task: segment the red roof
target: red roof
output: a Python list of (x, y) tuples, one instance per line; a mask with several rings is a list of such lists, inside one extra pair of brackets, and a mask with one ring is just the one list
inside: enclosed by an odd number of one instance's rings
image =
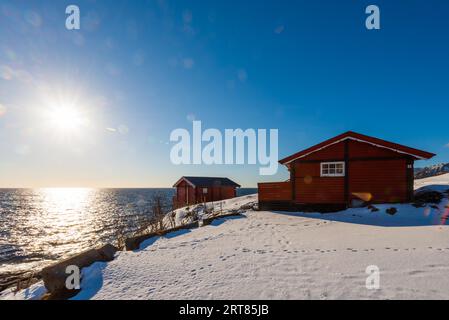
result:
[(287, 157), (278, 162), (282, 164), (287, 164), (295, 160), (306, 156), (314, 152), (318, 151), (336, 143), (349, 139), (371, 144), (375, 146), (392, 150), (396, 152), (409, 155), (417, 159), (429, 159), (436, 155), (435, 154), (387, 141), (373, 137), (367, 136), (355, 132), (349, 131), (335, 137), (325, 141)]

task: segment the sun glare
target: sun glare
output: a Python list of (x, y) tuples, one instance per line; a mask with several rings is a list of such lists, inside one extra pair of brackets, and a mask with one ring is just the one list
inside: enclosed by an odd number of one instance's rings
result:
[(79, 130), (86, 124), (86, 119), (84, 119), (81, 113), (77, 108), (70, 106), (61, 106), (53, 108), (50, 112), (50, 120), (53, 126), (60, 131), (67, 132), (71, 132)]
[(52, 131), (61, 136), (69, 136), (80, 135), (87, 128), (88, 124), (88, 120), (87, 116), (85, 112), (81, 107), (76, 104), (72, 104), (61, 102), (57, 103), (53, 103), (49, 106), (45, 112), (46, 124), (47, 129)]
[(85, 136), (88, 130), (91, 126), (92, 119), (92, 115), (91, 111), (92, 107), (89, 101), (80, 89), (66, 90), (46, 85), (43, 85), (39, 90), (39, 100), (35, 105), (40, 107), (35, 109), (40, 119), (39, 123), (41, 127), (46, 133), (54, 134), (55, 138), (61, 138), (65, 141), (68, 139), (72, 140), (73, 138)]

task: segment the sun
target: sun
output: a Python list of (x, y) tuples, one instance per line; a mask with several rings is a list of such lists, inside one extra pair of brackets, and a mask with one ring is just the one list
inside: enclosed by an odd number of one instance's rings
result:
[(81, 129), (86, 124), (86, 120), (83, 116), (80, 110), (74, 106), (64, 105), (60, 105), (62, 106), (57, 106), (52, 108), (49, 113), (49, 119), (51, 123), (58, 131), (69, 132), (73, 132)]
[(59, 134), (66, 135), (71, 135), (82, 132), (86, 128), (88, 124), (88, 120), (83, 111), (81, 107), (73, 104), (64, 103), (60, 103), (52, 106), (47, 110), (47, 124), (50, 130), (55, 131)]
[(37, 101), (33, 105), (35, 106), (37, 125), (46, 136), (58, 141), (65, 143), (80, 143), (87, 138), (92, 137), (94, 126), (97, 125), (93, 111), (94, 105), (91, 98), (82, 89), (74, 87), (69, 91), (70, 86), (63, 88), (46, 85), (42, 85), (39, 91), (39, 95)]

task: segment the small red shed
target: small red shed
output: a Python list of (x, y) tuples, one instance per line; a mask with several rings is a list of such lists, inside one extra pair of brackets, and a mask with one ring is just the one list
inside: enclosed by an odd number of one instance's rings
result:
[(415, 160), (428, 159), (432, 158), (435, 154), (349, 131), (278, 161), (287, 167), (290, 173), (290, 178), (287, 182), (264, 183), (258, 183), (259, 203), (260, 208), (269, 209), (295, 210), (317, 205), (321, 207), (350, 206), (360, 202), (379, 203), (409, 202), (413, 199), (414, 185), (413, 165)]
[(173, 187), (176, 188), (176, 195), (173, 200), (174, 208), (177, 208), (193, 204), (205, 202), (218, 201), (236, 197), (236, 189), (241, 186), (228, 178), (214, 177), (186, 177), (184, 176), (175, 183)]

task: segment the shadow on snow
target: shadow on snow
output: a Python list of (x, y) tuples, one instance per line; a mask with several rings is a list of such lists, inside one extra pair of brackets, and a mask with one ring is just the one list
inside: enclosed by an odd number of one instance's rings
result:
[[(380, 210), (372, 212), (369, 208), (351, 208), (346, 210), (333, 213), (320, 213), (288, 212), (274, 211), (274, 213), (296, 217), (320, 219), (323, 220), (375, 226), (390, 227), (406, 227), (425, 226), (438, 225), (445, 226), (449, 225), (449, 208), (446, 208), (449, 200), (445, 199), (437, 206), (427, 206), (417, 208), (409, 204), (388, 204), (374, 205)], [(389, 214), (385, 211), (390, 208), (396, 208), (397, 212), (393, 214)]]

